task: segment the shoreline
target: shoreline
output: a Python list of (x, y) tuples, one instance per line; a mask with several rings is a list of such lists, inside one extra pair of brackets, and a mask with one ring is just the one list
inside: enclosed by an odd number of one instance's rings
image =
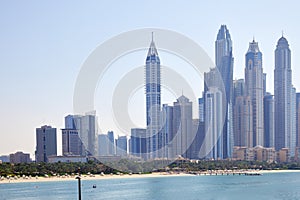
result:
[[(183, 173), (176, 173), (172, 174), (168, 173), (163, 173), (162, 171), (162, 173), (142, 174), (136, 174), (128, 175), (130, 174), (115, 175), (117, 174), (109, 175), (111, 174), (101, 175), (99, 174), (91, 176), (89, 175), (81, 175), (81, 179), (82, 181), (89, 180), (103, 180), (116, 179), (137, 178), (147, 178), (168, 177), (173, 177), (190, 176), (194, 176), (193, 174)], [(13, 179), (8, 179), (0, 180), (0, 184), (21, 183), (33, 183), (44, 182), (48, 182), (73, 181), (71, 180), (77, 181), (76, 178), (77, 176), (60, 177), (54, 176), (52, 177), (37, 177), (39, 178), (34, 177), (28, 178), (30, 177), (24, 178), (20, 178), (16, 179), (12, 178)]]
[[(104, 175), (96, 174), (98, 175), (82, 175), (81, 178), (82, 181), (89, 180), (101, 180), (116, 179), (137, 178), (148, 178), (169, 177), (195, 176), (200, 174), (182, 173), (174, 173), (160, 172), (162, 173), (140, 174), (131, 174), (133, 175), (126, 174), (122, 174), (118, 175), (114, 174), (112, 175), (108, 174)], [(7, 178), (0, 180), (0, 184), (22, 183), (29, 183), (50, 182), (71, 181), (77, 181), (75, 176), (63, 176), (59, 177), (56, 176), (52, 177), (23, 177), (16, 179), (12, 178), (8, 179)], [(244, 174), (245, 173), (257, 173), (261, 174), (278, 173), (288, 173), (295, 172), (300, 173), (300, 170), (242, 170)], [(210, 175), (209, 174), (208, 170), (207, 172), (202, 172), (204, 173), (199, 175), (201, 176), (205, 175)], [(220, 174), (220, 172), (210, 172), (213, 173)], [(236, 174), (240, 173), (242, 171), (237, 171)]]
[(259, 170), (259, 172), (263, 174), (266, 173), (266, 174), (269, 173), (286, 173), (295, 172), (299, 173), (300, 171), (300, 170), (296, 169), (298, 170), (291, 170), (293, 169), (289, 170), (283, 170), (277, 169), (279, 170)]

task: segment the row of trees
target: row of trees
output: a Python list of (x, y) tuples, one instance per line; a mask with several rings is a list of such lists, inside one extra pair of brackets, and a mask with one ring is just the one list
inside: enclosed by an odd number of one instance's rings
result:
[(160, 161), (141, 162), (124, 159), (115, 162), (107, 163), (105, 165), (99, 162), (91, 160), (86, 163), (60, 163), (62, 162), (54, 163), (22, 163), (18, 164), (4, 163), (0, 164), (0, 176), (11, 176), (20, 175), (43, 176), (46, 174), (51, 176), (55, 174), (57, 175), (74, 174), (78, 173), (78, 169), (80, 169), (80, 173), (85, 174), (89, 173), (96, 174), (104, 173), (106, 174), (122, 172), (129, 173), (147, 173), (155, 171), (183, 171), (185, 172), (196, 171), (215, 170), (246, 169), (300, 169), (300, 163), (272, 163), (252, 161), (231, 161), (227, 160), (217, 161), (201, 161), (192, 163), (188, 161), (180, 160), (174, 162), (168, 165), (168, 163)]
[(86, 163), (64, 163), (60, 162), (56, 163), (22, 163), (18, 164), (4, 163), (0, 164), (0, 176), (6, 176), (19, 175), (44, 176), (45, 174), (50, 175), (50, 176), (55, 174), (60, 175), (70, 174), (74, 174), (78, 173), (80, 168), (80, 173), (85, 174), (89, 173), (96, 174), (100, 174), (101, 172), (108, 173), (113, 173), (114, 171), (110, 168), (107, 167), (100, 163), (92, 161), (90, 161)]
[(296, 162), (282, 163), (271, 162), (273, 163), (254, 161), (235, 161), (223, 160), (221, 161), (199, 161), (198, 163), (182, 162), (178, 161), (171, 164), (170, 167), (171, 169), (178, 168), (189, 171), (195, 171), (216, 170), (220, 170), (245, 169), (259, 169), (264, 170), (289, 169), (293, 170), (298, 169), (300, 169), (300, 163)]

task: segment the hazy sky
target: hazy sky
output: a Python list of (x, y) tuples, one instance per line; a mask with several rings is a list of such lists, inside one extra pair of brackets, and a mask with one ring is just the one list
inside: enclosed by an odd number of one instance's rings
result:
[[(121, 33), (135, 29), (152, 27), (173, 30), (185, 35), (197, 42), (214, 61), (214, 43), (220, 24), (226, 24), (231, 34), (235, 61), (234, 68), (234, 78), (244, 78), (244, 59), (250, 41), (255, 37), (263, 54), (263, 68), (267, 75), (267, 90), (273, 93), (274, 52), (277, 41), (281, 36), (282, 31), (289, 42), (292, 54), (293, 85), (300, 91), (299, 69), (300, 59), (300, 30), (299, 23), (300, 15), (298, 1), (212, 1), (168, 1), (89, 1), (84, 3), (77, 1), (0, 1), (0, 109), (1, 113), (0, 128), (0, 155), (14, 152), (18, 150), (28, 152), (33, 155), (35, 148), (35, 128), (45, 124), (52, 125), (58, 129), (58, 139), (61, 139), (60, 130), (64, 125), (64, 116), (73, 112), (73, 92), (76, 79), (82, 64), (92, 51), (103, 42), (112, 37)], [(133, 65), (144, 65), (146, 52), (140, 52), (124, 58), (126, 63), (123, 70), (132, 61)], [(112, 118), (100, 109), (97, 112), (102, 133), (115, 128), (113, 124), (106, 123), (105, 119)], [(162, 64), (175, 63), (171, 56), (160, 53)], [(144, 102), (130, 104), (129, 109), (144, 106)], [(194, 87), (199, 87), (199, 98), (203, 83), (201, 79)], [(143, 123), (144, 119), (139, 117), (137, 124)], [(121, 59), (114, 66), (122, 65)], [(106, 79), (114, 79), (113, 74)], [(96, 105), (97, 109), (103, 107), (103, 105)], [(103, 98), (96, 95), (95, 100)], [(122, 134), (116, 130), (116, 134)]]

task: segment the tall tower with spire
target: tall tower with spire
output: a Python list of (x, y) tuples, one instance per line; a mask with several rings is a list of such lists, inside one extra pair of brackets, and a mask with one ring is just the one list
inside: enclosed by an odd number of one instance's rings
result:
[(289, 148), (292, 156), (294, 151), (295, 145), (295, 135), (293, 126), (297, 126), (291, 122), (295, 121), (291, 118), (294, 117), (292, 106), (293, 102), (292, 87), (292, 81), (291, 58), (291, 51), (288, 42), (283, 36), (278, 40), (275, 52), (275, 59), (274, 82), (274, 88), (275, 110), (275, 149), (278, 150), (282, 148)]
[(156, 47), (153, 38), (153, 32), (152, 34), (152, 38), (146, 59), (145, 73), (145, 77), (146, 85), (145, 83), (146, 97), (146, 121), (147, 125), (146, 136), (146, 147), (147, 151), (148, 159), (153, 159), (158, 157), (158, 152), (160, 144), (159, 138), (160, 132), (160, 124), (161, 102), (161, 72), (160, 61)]
[(250, 99), (252, 108), (253, 138), (253, 146), (258, 146), (256, 145), (264, 146), (264, 123), (263, 116), (264, 118), (263, 111), (263, 77), (262, 58), (262, 54), (259, 49), (257, 41), (256, 43), (254, 39), (249, 44), (249, 48), (246, 54), (245, 82), (245, 90), (246, 96), (250, 96)]
[(229, 31), (225, 25), (221, 25), (215, 43), (215, 62), (216, 66), (219, 71), (223, 81), (225, 89), (225, 94), (223, 94), (223, 98), (225, 103), (225, 119), (223, 129), (223, 136), (222, 134), (224, 144), (222, 144), (223, 150), (223, 154), (224, 158), (232, 157), (233, 141), (233, 122), (232, 111), (233, 105), (232, 107), (233, 83), (233, 66), (234, 60), (232, 52), (232, 42), (231, 37)]

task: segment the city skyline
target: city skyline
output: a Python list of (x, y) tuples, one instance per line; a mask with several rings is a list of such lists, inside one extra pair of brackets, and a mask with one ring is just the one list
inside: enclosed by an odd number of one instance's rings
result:
[[(246, 54), (245, 80), (230, 82), (224, 82), (224, 75), (229, 76), (233, 66), (231, 42), (229, 33), (225, 25), (221, 25), (216, 42), (216, 61), (217, 65), (204, 75), (204, 112), (205, 132), (200, 133), (205, 135), (204, 146), (206, 159), (217, 159), (233, 158), (228, 152), (233, 152), (233, 139), (235, 143), (235, 150), (239, 151), (248, 147), (256, 149), (265, 146), (273, 147), (273, 151), (279, 151), (285, 148), (289, 148), (289, 154), (293, 157), (296, 146), (296, 89), (292, 87), (291, 68), (290, 62), (291, 54), (287, 40), (283, 36), (279, 39), (275, 52), (276, 65), (275, 70), (275, 96), (279, 105), (285, 103), (285, 111), (280, 111), (275, 105), (275, 115), (270, 122), (281, 121), (283, 130), (287, 129), (290, 131), (274, 133), (275, 141), (272, 146), (263, 141), (271, 135), (265, 136), (265, 130), (261, 124), (268, 120), (271, 114), (265, 115), (265, 107), (264, 97), (273, 96), (266, 92), (265, 77), (262, 66), (262, 54), (259, 49), (258, 44), (254, 39), (249, 44), (249, 48)], [(161, 110), (160, 63), (152, 32), (152, 37), (146, 58), (145, 73), (146, 109), (147, 128), (144, 136), (139, 136), (141, 140), (145, 136), (146, 159), (167, 158), (169, 149), (174, 152), (172, 158), (179, 156), (190, 159), (194, 150), (188, 146), (193, 143), (193, 131), (192, 102), (182, 94), (174, 103), (173, 122), (173, 129), (165, 133), (165, 122), (171, 120), (166, 116), (163, 120)], [(69, 115), (65, 117), (65, 129), (62, 129), (62, 147), (64, 156), (97, 156), (110, 154), (102, 147), (110, 145), (108, 138), (113, 132), (109, 131), (107, 135), (101, 134), (98, 130), (97, 115), (92, 111), (82, 115)], [(46, 125), (36, 129), (36, 162), (48, 162), (49, 157), (58, 155), (57, 150), (56, 129)], [(227, 89), (234, 93), (233, 97), (235, 104), (234, 119), (242, 122), (234, 123), (235, 126), (252, 126), (253, 133), (248, 134), (248, 130), (236, 130), (236, 138), (232, 138), (232, 146), (227, 145), (230, 137), (224, 130), (224, 123), (233, 119), (228, 117), (232, 110), (230, 106), (232, 97), (228, 98)], [(141, 147), (138, 143), (129, 141), (129, 149), (127, 136), (119, 136), (116, 140), (116, 155), (121, 157), (131, 154), (130, 149), (137, 149), (132, 153), (137, 153)], [(247, 109), (246, 114), (250, 116), (244, 121), (244, 112), (237, 113), (235, 109)], [(219, 41), (225, 38), (219, 32), (226, 32), (229, 43)], [(248, 103), (239, 103), (240, 97), (244, 97)], [(175, 136), (175, 140), (169, 141), (169, 135)], [(98, 143), (105, 152), (98, 151)], [(247, 120), (251, 120), (252, 124), (244, 124)], [(197, 145), (203, 141), (196, 141)], [(202, 104), (199, 98), (199, 107)], [(168, 104), (163, 104), (164, 109)], [(287, 114), (277, 115), (282, 112)], [(71, 135), (76, 136), (71, 140)], [(286, 121), (287, 115), (290, 119)], [(227, 49), (222, 47), (228, 47), (228, 54)], [(284, 81), (289, 83), (280, 83)], [(230, 76), (229, 80), (233, 81)], [(283, 94), (279, 94), (278, 90)]]
[[(154, 131), (159, 134), (154, 134), (159, 137), (160, 131), (159, 129), (160, 125), (161, 113), (160, 80), (160, 61), (153, 37), (153, 31), (152, 33), (152, 37), (149, 49), (147, 54), (145, 71), (146, 77), (145, 76), (146, 84), (146, 101), (147, 115), (146, 119), (147, 124), (147, 128), (151, 127), (151, 132), (153, 132), (152, 124), (153, 116), (157, 116), (155, 118), (157, 122), (156, 123)], [(249, 48), (246, 54), (246, 58), (245, 79), (239, 79), (245, 81), (243, 87), (243, 92), (237, 92), (242, 93), (246, 96), (243, 97), (249, 97), (249, 101), (255, 101), (254, 106), (258, 104), (256, 98), (258, 97), (251, 97), (252, 93), (259, 96), (261, 101), (265, 98), (262, 97), (266, 95), (273, 96), (269, 93), (266, 93), (266, 86), (263, 80), (267, 74), (262, 72), (262, 54), (259, 49), (258, 44), (253, 37), (253, 41), (249, 43)], [(276, 71), (281, 67), (287, 70), (288, 75), (287, 75), (289, 82), (290, 91), (289, 95), (292, 95), (292, 89), (294, 90), (295, 106), (294, 110), (295, 120), (296, 120), (296, 89), (292, 87), (291, 74), (291, 54), (287, 40), (282, 36), (278, 41), (276, 50), (275, 51), (275, 59), (277, 64), (274, 71), (276, 75)], [(222, 56), (218, 57), (218, 53), (220, 53), (220, 47), (224, 46), (228, 48), (230, 53), (229, 60), (232, 60), (231, 62), (233, 62), (231, 46), (231, 42), (230, 37), (228, 30), (225, 25), (221, 25), (221, 29), (219, 31), (217, 38), (215, 48), (216, 46), (216, 63), (218, 63), (218, 59), (220, 60), (219, 62), (225, 60), (225, 66), (227, 63), (228, 57), (226, 53), (226, 48), (225, 51), (225, 55), (226, 59), (223, 59)], [(76, 130), (78, 126), (81, 127), (81, 122), (79, 123), (74, 119), (83, 117), (79, 115), (69, 115), (65, 117), (65, 129), (61, 129), (63, 138), (62, 139), (62, 155), (65, 155), (65, 150), (64, 152), (65, 144), (65, 139), (66, 130)], [(223, 147), (225, 143), (223, 141), (227, 136), (216, 142), (214, 141), (217, 139), (212, 139), (210, 146), (214, 144), (216, 145), (211, 151), (207, 150), (209, 154), (206, 158), (220, 159), (227, 158), (223, 154), (227, 149)], [(205, 80), (210, 84), (207, 91), (203, 93), (206, 93), (210, 95), (211, 89), (221, 92), (218, 88), (221, 87), (218, 82), (216, 84), (215, 81), (219, 79), (216, 73), (216, 69), (221, 70), (220, 78), (225, 79), (222, 75), (222, 68), (216, 64), (215, 68), (211, 69), (211, 71), (207, 73), (209, 79), (214, 78), (211, 80)], [(296, 126), (294, 129), (295, 133), (294, 138), (290, 139), (291, 136), (286, 134), (282, 137), (287, 137), (283, 141), (279, 141), (284, 143), (278, 148), (276, 142), (276, 134), (275, 137), (275, 143), (274, 147), (278, 150), (284, 147), (289, 147), (296, 148)], [(154, 151), (155, 154), (157, 150), (153, 148), (149, 148), (149, 144), (159, 147), (160, 142), (158, 137), (153, 141), (157, 141), (155, 145), (151, 140), (153, 140), (153, 137), (146, 133), (145, 137), (146, 136), (150, 141), (146, 143), (147, 154), (150, 153), (151, 156), (148, 155), (150, 159), (154, 159), (155, 157), (159, 157), (159, 155), (151, 155)], [(261, 146), (265, 146), (264, 138), (265, 140), (264, 133), (260, 133), (260, 139), (257, 140), (258, 134), (253, 131), (252, 145), (244, 145), (252, 147)], [(225, 26), (226, 35), (229, 35), (229, 41), (230, 39), (229, 45), (222, 44), (218, 43), (219, 38), (220, 40), (220, 33)], [(278, 51), (287, 47), (287, 53), (280, 57), (288, 60), (278, 60), (279, 54)], [(97, 117), (94, 111), (91, 111), (91, 113), (87, 113), (84, 117), (88, 116)], [(216, 125), (221, 123), (221, 119), (220, 122), (213, 122), (215, 128), (220, 129), (220, 125)], [(96, 131), (97, 137), (103, 136), (106, 134)], [(226, 102), (232, 102), (231, 97), (229, 97), (225, 94), (227, 98)], [(224, 89), (227, 94), (227, 85), (230, 83), (224, 84)], [(118, 137), (123, 139), (125, 138), (129, 139), (127, 136), (125, 137), (118, 135)], [(219, 104), (224, 104), (224, 100), (219, 100)], [(188, 99), (182, 95), (179, 99)], [(96, 155), (98, 150), (89, 155)], [(251, 80), (254, 76), (256, 81), (256, 83)], [(233, 91), (233, 82), (231, 87), (231, 94)], [(154, 103), (149, 102), (150, 99), (155, 100)], [(217, 131), (211, 135), (219, 134), (219, 131)], [(100, 140), (98, 139), (94, 141), (100, 144)], [(81, 136), (81, 140), (85, 140), (85, 137)], [(251, 74), (252, 67), (255, 73)], [(291, 154), (294, 155), (294, 150), (291, 150)], [(108, 134), (113, 133), (113, 131), (108, 131)], [(224, 54), (224, 50), (221, 50), (221, 54)], [(155, 90), (151, 92), (151, 88), (155, 88)], [(253, 110), (252, 113), (257, 113), (257, 111)], [(255, 130), (256, 128), (252, 125), (252, 129)], [(280, 77), (281, 73), (277, 73), (279, 74), (276, 76)], [(223, 109), (223, 112), (230, 112)], [(251, 88), (256, 88), (253, 92)], [(239, 98), (235, 99), (238, 101), (240, 96), (236, 96)], [(43, 125), (42, 127), (48, 127), (47, 125)], [(210, 135), (210, 132), (204, 134)], [(278, 84), (281, 85), (289, 85), (287, 84)], [(260, 84), (260, 86), (254, 85), (256, 84)], [(152, 92), (154, 95), (153, 97), (151, 96)], [(257, 122), (265, 120), (261, 119)], [(250, 143), (246, 141), (244, 144)], [(184, 147), (184, 149), (188, 149), (188, 147)], [(288, 110), (293, 110), (292, 107)], [(257, 119), (257, 116), (252, 116)], [(215, 137), (219, 138), (219, 136), (212, 136)], [(261, 115), (262, 118), (266, 116)], [(264, 128), (259, 128), (263, 130), (264, 132)], [(240, 81), (238, 80), (231, 80), (234, 81)], [(295, 144), (291, 145), (294, 141)], [(206, 95), (204, 99), (207, 99)], [(261, 106), (264, 104), (261, 102)], [(217, 107), (217, 104), (213, 105)], [(252, 104), (252, 110), (254, 107)], [(151, 121), (150, 119), (149, 115), (151, 116)], [(220, 115), (219, 118), (223, 118)], [(88, 144), (85, 141), (84, 144)], [(182, 149), (180, 152), (184, 152)], [(183, 153), (187, 155), (187, 152)], [(60, 156), (60, 153), (56, 154)], [(155, 108), (153, 112), (153, 107)], [(295, 121), (292, 123), (297, 123)], [(259, 73), (260, 75), (255, 74)], [(253, 86), (250, 84), (254, 84)], [(274, 91), (276, 92), (276, 88)], [(96, 121), (96, 125), (98, 124)], [(223, 135), (227, 133), (223, 133)], [(181, 143), (180, 141), (180, 145), (182, 145)], [(66, 154), (68, 157), (68, 153)], [(152, 76), (151, 78), (150, 73)], [(276, 85), (276, 78), (275, 83)], [(228, 107), (229, 105), (225, 106)], [(191, 122), (192, 124), (192, 117)], [(127, 149), (127, 142), (126, 147)], [(59, 147), (59, 145), (56, 146)], [(284, 65), (282, 66), (279, 65)], [(224, 73), (224, 68), (223, 71)], [(282, 76), (285, 77), (287, 76)], [(278, 96), (278, 91), (277, 94)], [(285, 95), (280, 95), (283, 96)], [(290, 99), (292, 98), (287, 98)], [(287, 103), (290, 104), (292, 103)], [(168, 104), (163, 104), (166, 105)], [(226, 119), (227, 115), (225, 118)]]
[[(233, 78), (243, 78), (244, 56), (248, 43), (254, 34), (264, 55), (264, 69), (267, 74), (267, 91), (273, 93), (274, 61), (274, 52), (276, 43), (281, 34), (283, 28), (284, 36), (288, 39), (292, 53), (292, 68), (294, 77), (300, 74), (300, 70), (296, 67), (300, 62), (297, 57), (300, 46), (298, 39), (299, 31), (297, 27), (297, 20), (298, 13), (294, 4), (289, 2), (282, 4), (278, 2), (272, 3), (272, 11), (262, 7), (268, 7), (268, 3), (260, 2), (261, 7), (257, 9), (257, 16), (261, 21), (251, 22), (244, 14), (253, 3), (246, 5), (236, 3), (228, 5), (221, 3), (219, 7), (215, 2), (204, 4), (194, 2), (182, 7), (175, 3), (170, 6), (175, 10), (182, 9), (189, 9), (189, 13), (177, 22), (170, 23), (174, 13), (164, 19), (153, 16), (152, 22), (142, 15), (141, 19), (136, 18), (143, 12), (142, 6), (138, 3), (134, 6), (138, 11), (129, 14), (129, 19), (136, 19), (135, 23), (118, 23), (118, 28), (108, 26), (110, 21), (112, 25), (120, 19), (106, 17), (112, 15), (105, 11), (99, 16), (94, 8), (98, 4), (81, 7), (77, 4), (71, 5), (72, 9), (66, 13), (71, 13), (82, 9), (84, 13), (91, 12), (84, 20), (78, 20), (79, 25), (75, 23), (76, 19), (64, 18), (67, 5), (63, 4), (59, 9), (58, 16), (54, 16), (46, 9), (57, 7), (55, 4), (47, 3), (47, 5), (40, 4), (30, 5), (20, 2), (19, 4), (3, 3), (1, 15), (3, 28), (3, 32), (0, 62), (1, 68), (1, 89), (2, 109), (1, 124), (2, 130), (1, 135), (0, 154), (7, 154), (20, 150), (34, 154), (35, 128), (48, 124), (59, 129), (63, 127), (63, 116), (73, 113), (72, 106), (72, 96), (74, 85), (80, 66), (92, 49), (100, 43), (121, 32), (147, 26), (153, 26), (171, 29), (186, 34), (202, 46), (214, 61), (214, 43), (216, 31), (221, 24), (226, 24), (230, 29), (233, 41), (235, 62), (235, 66)], [(101, 132), (105, 133), (109, 130), (116, 130), (116, 134), (123, 134), (117, 128), (103, 120), (103, 116), (109, 115), (109, 113), (96, 112), (99, 116), (99, 123), (103, 127)], [(230, 11), (225, 18), (214, 17), (203, 8), (213, 9), (217, 12), (225, 8)], [(106, 19), (109, 21), (86, 23), (77, 34), (78, 27), (93, 17)], [(139, 59), (133, 63), (143, 64), (144, 56), (134, 56)], [(296, 89), (300, 89), (299, 80), (295, 79), (293, 83)], [(159, 9), (166, 10), (168, 2), (163, 2)], [(14, 16), (8, 12), (14, 8), (19, 15)], [(177, 65), (164, 56), (163, 62)], [(99, 25), (108, 29), (103, 31), (93, 26)], [(120, 7), (115, 9), (123, 15), (128, 14), (120, 10)], [(208, 25), (206, 15), (212, 19)], [(206, 12), (199, 14), (197, 8)], [(281, 13), (280, 17), (271, 13)], [(181, 27), (182, 22), (190, 22)], [(60, 18), (64, 20), (56, 25)], [(241, 16), (238, 21), (235, 16)], [(199, 86), (203, 85), (200, 79)], [(26, 9), (31, 10), (31, 15)], [(97, 94), (96, 99), (101, 99)], [(268, 23), (268, 29), (264, 24)], [(107, 2), (104, 6), (109, 6)], [(16, 142), (15, 138), (19, 138)]]

